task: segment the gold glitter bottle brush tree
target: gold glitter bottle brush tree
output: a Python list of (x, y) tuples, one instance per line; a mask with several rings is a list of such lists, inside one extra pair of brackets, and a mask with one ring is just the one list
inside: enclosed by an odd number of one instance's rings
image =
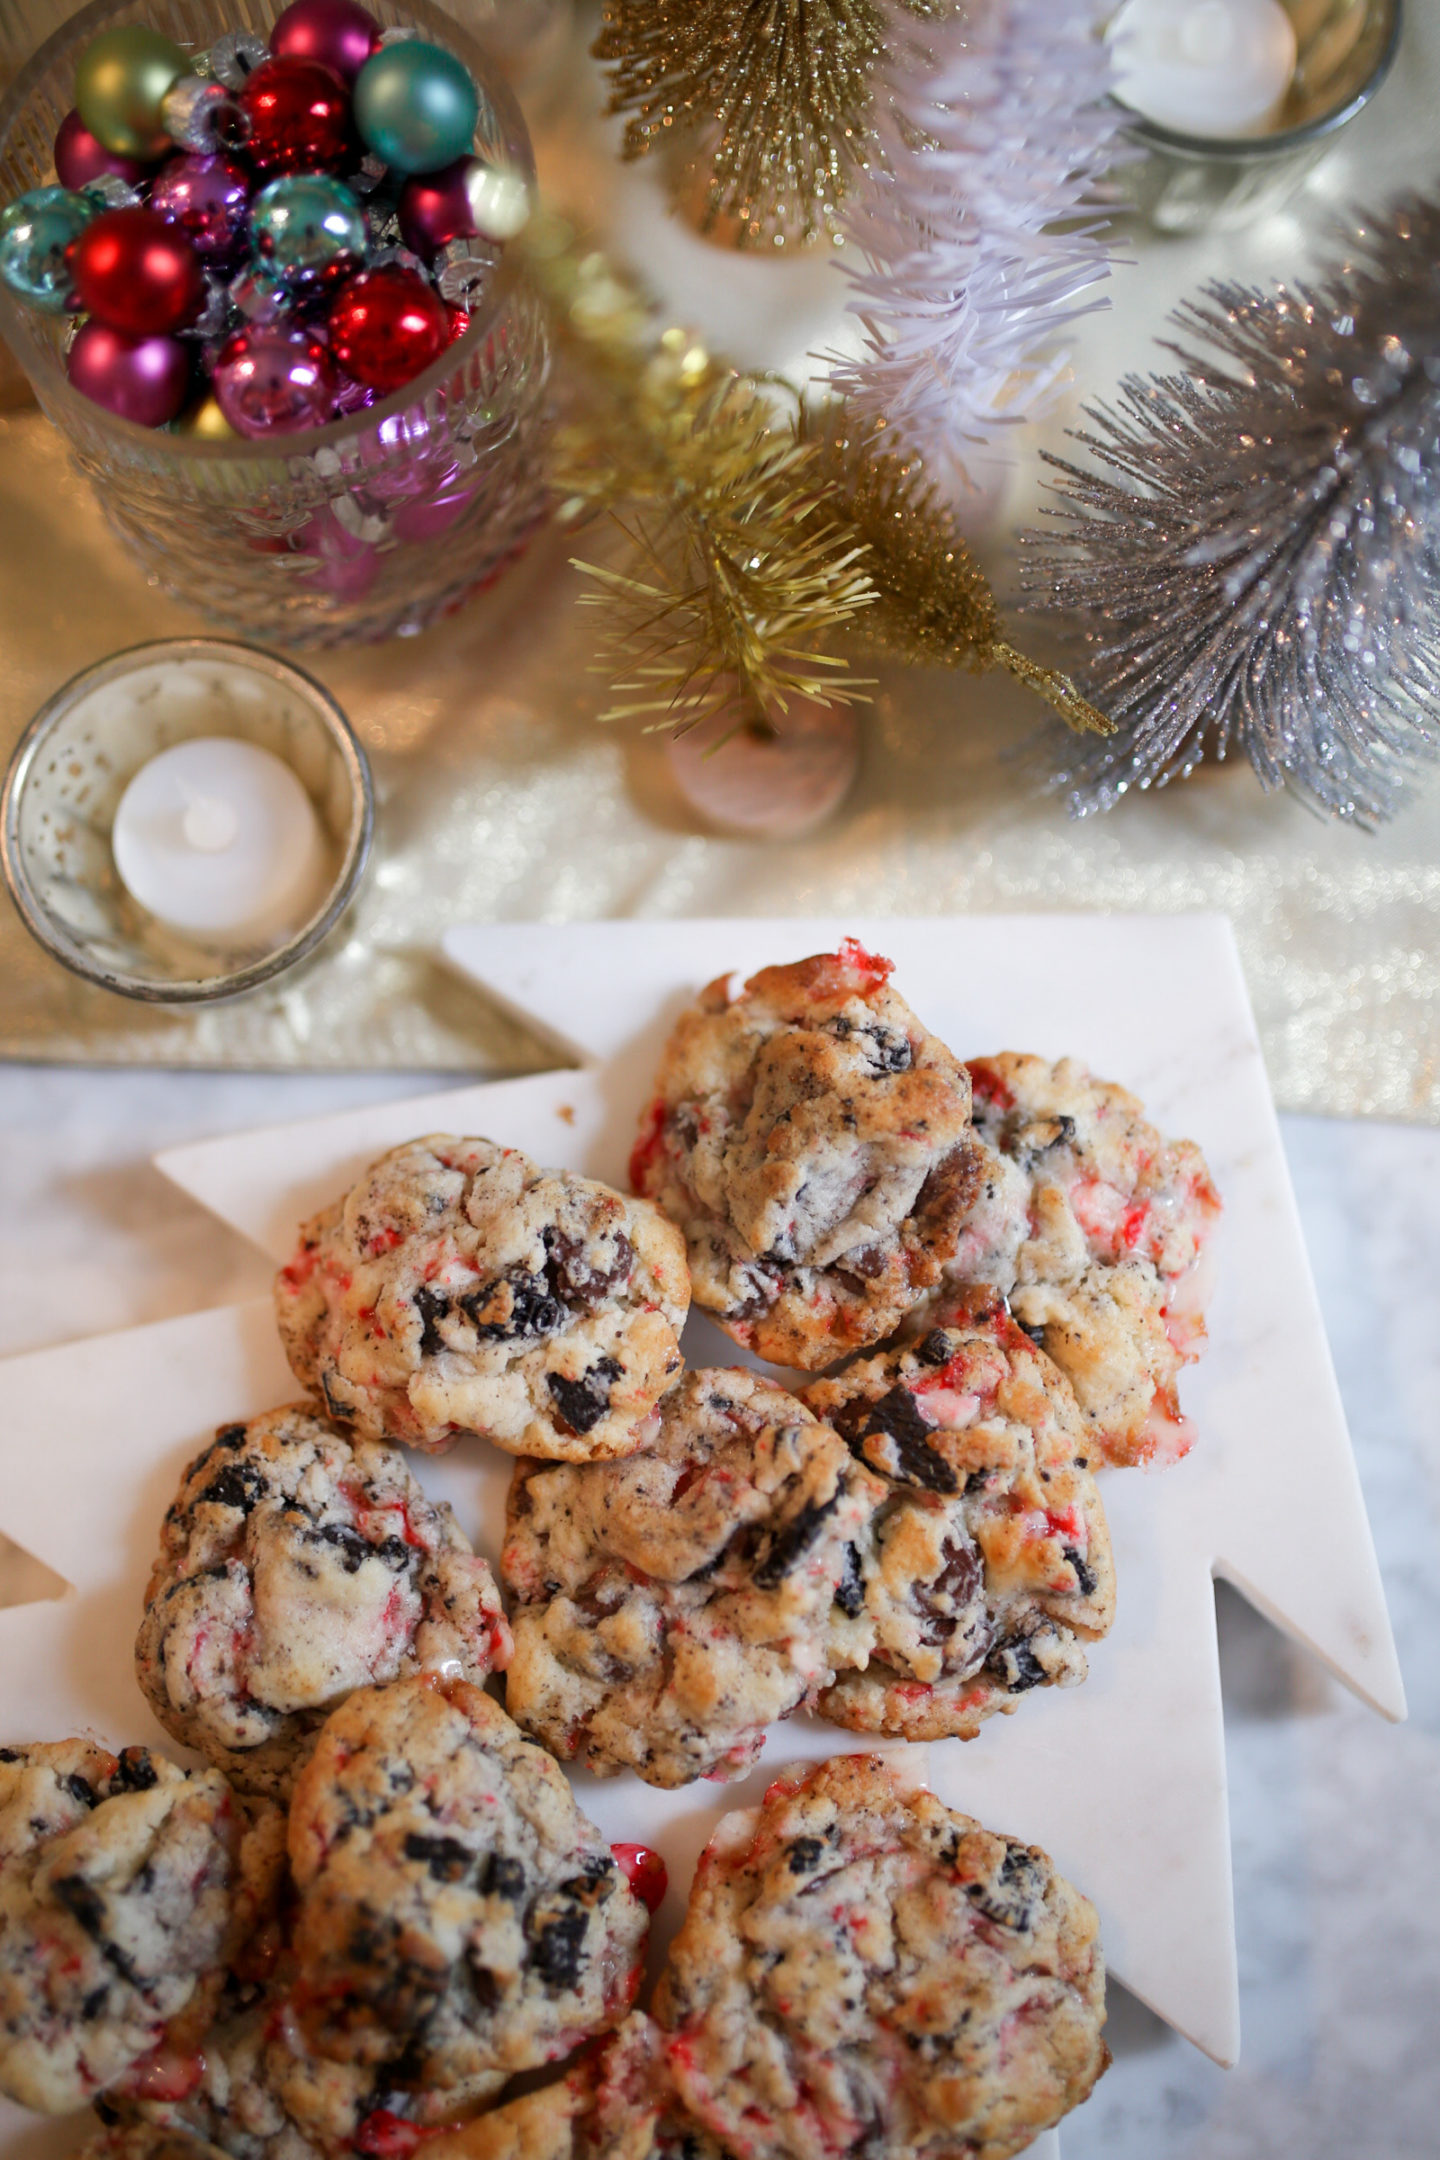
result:
[(634, 284), (560, 220), (541, 215), (524, 237), (529, 267), (547, 307), (561, 375), (561, 412), (551, 450), (552, 483), (562, 520), (575, 526), (607, 514), (625, 544), (620, 566), (576, 560), (605, 619), (595, 666), (612, 679), (615, 701), (599, 716), (681, 733), (723, 712), (735, 725), (782, 731), (787, 710), (796, 699), (837, 706), (867, 701), (874, 681), (856, 674), (841, 643), (862, 632), (893, 656), (919, 664), (1005, 669), (1034, 688), (1072, 727), (1103, 731), (1108, 723), (1064, 677), (1030, 660), (1004, 636), (993, 594), (913, 462), (877, 452), (877, 435), (848, 431), (839, 408), (809, 414), (790, 385), (730, 370), (685, 331), (663, 327)]

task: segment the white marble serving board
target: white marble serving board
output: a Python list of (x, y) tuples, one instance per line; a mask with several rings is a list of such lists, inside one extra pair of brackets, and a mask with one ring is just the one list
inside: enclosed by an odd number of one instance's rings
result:
[[(279, 1258), (297, 1221), (385, 1148), (426, 1129), (485, 1132), (551, 1161), (619, 1179), (660, 1039), (676, 1007), (710, 976), (822, 948), (854, 933), (897, 960), (896, 985), (962, 1056), (1008, 1047), (1077, 1055), (1139, 1090), (1158, 1122), (1203, 1144), (1226, 1202), (1208, 1357), (1185, 1377), (1182, 1397), (1202, 1436), (1189, 1460), (1165, 1473), (1110, 1473), (1104, 1483), (1120, 1582), (1118, 1619), (1081, 1690), (1036, 1692), (974, 1742), (929, 1748), (928, 1779), (951, 1802), (1046, 1848), (1099, 1905), (1111, 1966), (1139, 1997), (1221, 2062), (1236, 2059), (1238, 2027), (1221, 1716), (1210, 1576), (1223, 1573), (1385, 1716), (1403, 1716), (1403, 1697), (1375, 1562), (1233, 942), (1220, 918), (1026, 917), (931, 922), (631, 923), (462, 929), (445, 941), (451, 963), (587, 1059), (585, 1068), (444, 1093), (175, 1150), (158, 1160), (172, 1178)], [(64, 1599), (0, 1613), (0, 1717), (7, 1733), (49, 1736), (87, 1728), (115, 1741), (158, 1736), (130, 1675), (130, 1644), (158, 1520), (184, 1458), (217, 1422), (253, 1414), (294, 1392), (263, 1304), (212, 1312), (0, 1364), (0, 1527), (74, 1587)], [(575, 1783), (606, 1834), (655, 1842), (669, 1860), (673, 1887), (657, 1933), (674, 1927), (694, 1856), (721, 1811), (753, 1800), (782, 1763), (860, 1746), (857, 1738), (803, 1718), (773, 1732), (763, 1768), (736, 1786), (662, 1794), (631, 1778)], [(478, 1441), (415, 1468), (494, 1559), (509, 1460)], [(706, 1321), (693, 1321), (684, 1346), (692, 1362), (735, 1361), (738, 1352)], [(62, 2144), (0, 2115), (0, 2147), (36, 2160)]]

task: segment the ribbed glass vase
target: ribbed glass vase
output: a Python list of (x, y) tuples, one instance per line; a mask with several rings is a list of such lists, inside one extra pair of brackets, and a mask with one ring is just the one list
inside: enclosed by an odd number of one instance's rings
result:
[[(269, 642), (314, 648), (417, 632), (498, 574), (544, 515), (543, 449), (547, 352), (541, 312), (521, 273), (502, 254), (475, 302), (467, 333), (404, 389), (320, 430), (263, 441), (202, 441), (120, 420), (70, 386), (63, 363), (64, 320), (32, 310), (0, 286), (0, 326), (50, 420), (64, 433), (113, 530), (153, 582), (223, 627)], [(19, 72), (0, 106), (0, 203), (53, 180), (53, 136), (72, 103), (76, 60), (93, 37), (111, 25), (144, 21), (198, 54), (230, 30), (268, 35), (284, 0), (98, 0), (69, 19)], [(481, 92), (475, 151), (533, 178), (533, 155), (523, 118), (505, 82), (454, 19), (425, 0), (366, 0), (381, 27), (406, 27), (452, 50), (473, 73)]]

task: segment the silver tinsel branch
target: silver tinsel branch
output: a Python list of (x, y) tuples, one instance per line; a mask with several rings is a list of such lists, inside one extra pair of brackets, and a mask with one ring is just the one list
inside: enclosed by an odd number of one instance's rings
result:
[(1124, 379), (1117, 406), (1086, 409), (1091, 428), (1075, 436), (1099, 470), (1049, 458), (1063, 476), (1050, 532), (1025, 535), (1030, 603), (1075, 619), (1087, 650), (1075, 673), (1082, 690), (1116, 723), (1116, 734), (1057, 745), (1054, 781), (1076, 815), (1110, 808), (1127, 790), (1163, 784), (1208, 760), (1243, 751), (1266, 787), (1288, 786), (1313, 807), (1369, 828), (1395, 812), (1418, 763), (1440, 740), (1440, 202), (1413, 198), (1353, 230), (1345, 256), (1316, 284), (1261, 292), (1217, 282), (1177, 313), (1184, 376)]
[(921, 456), (931, 484), (953, 497), (963, 493), (1007, 426), (1034, 416), (1064, 367), (1054, 339), (1089, 302), (1080, 297), (1108, 273), (1109, 256), (1093, 201), (1099, 180), (1116, 161), (1122, 113), (1107, 99), (1112, 67), (1089, 0), (951, 0), (922, 21), (892, 13), (888, 78), (874, 105), (878, 149), (852, 190), (842, 219), (854, 295), (849, 307), (865, 326), (864, 354), (837, 362), (830, 379), (859, 418), (886, 423), (898, 445)]

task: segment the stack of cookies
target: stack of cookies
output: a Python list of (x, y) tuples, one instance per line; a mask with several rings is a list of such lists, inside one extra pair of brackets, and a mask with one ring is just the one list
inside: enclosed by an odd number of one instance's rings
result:
[[(138, 1749), (114, 1759), (81, 1742), (0, 1750), (0, 2091), (51, 2113), (94, 2101), (115, 2160), (316, 2160), (346, 2154), (434, 2160), (831, 2160), (1006, 2160), (1086, 2094), (1103, 2067), (1103, 1971), (1093, 1910), (1039, 1852), (981, 1830), (877, 1757), (841, 1754), (726, 1822), (704, 1857), (647, 2015), (635, 2008), (664, 1867), (638, 1847), (605, 1847), (558, 1765), (670, 1787), (747, 1772), (774, 1722), (805, 1708), (855, 1733), (967, 1738), (1036, 1687), (1076, 1685), (1114, 1613), (1114, 1569), (1096, 1470), (1184, 1454), (1175, 1375), (1203, 1341), (1200, 1258), (1219, 1203), (1198, 1150), (1160, 1137), (1132, 1097), (1070, 1062), (1005, 1055), (963, 1065), (889, 987), (889, 965), (848, 941), (836, 952), (712, 985), (674, 1029), (633, 1154), (631, 1198), (487, 1140), (432, 1136), (396, 1149), (304, 1228), (275, 1289), (281, 1338), (308, 1399), (222, 1431), (188, 1469), (164, 1523), (137, 1644), (138, 1679), (161, 1724), (208, 1766), (186, 1772)], [(429, 1502), (405, 1460), (477, 1436), (515, 1456), (498, 1585), (446, 1507)], [(768, 1366), (685, 1370), (679, 1337), (692, 1299)]]

